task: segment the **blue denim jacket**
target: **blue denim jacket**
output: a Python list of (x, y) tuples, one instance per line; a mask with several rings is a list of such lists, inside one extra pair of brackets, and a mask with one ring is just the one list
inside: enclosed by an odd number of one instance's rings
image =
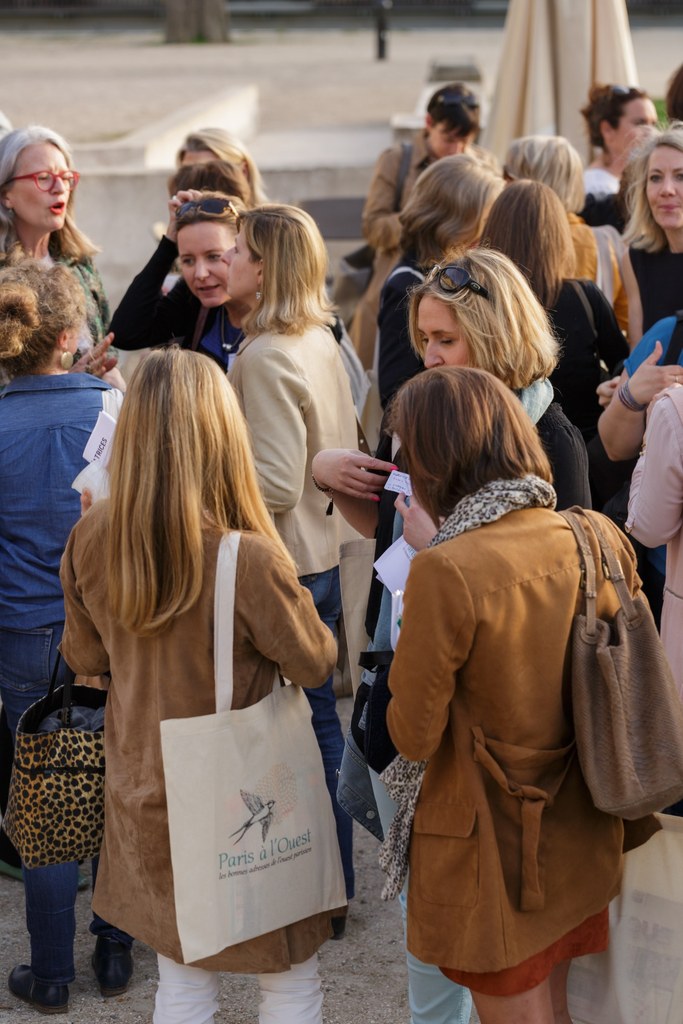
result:
[(15, 378), (0, 395), (0, 627), (27, 630), (62, 622), (64, 618), (63, 599), (59, 578), (59, 563), (70, 531), (80, 514), (79, 494), (71, 488), (72, 481), (85, 465), (82, 452), (102, 408), (102, 391), (110, 389), (108, 384), (88, 374), (31, 375)]

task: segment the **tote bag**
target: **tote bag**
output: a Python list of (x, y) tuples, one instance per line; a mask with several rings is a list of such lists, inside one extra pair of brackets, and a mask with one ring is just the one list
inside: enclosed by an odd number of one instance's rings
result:
[(610, 903), (610, 925), (609, 948), (603, 953), (575, 959), (570, 970), (568, 985), (569, 1006), (574, 1024), (680, 1024), (683, 1019), (683, 819), (669, 815), (656, 815), (664, 828), (641, 846), (627, 853), (624, 859), (624, 872), (621, 893)]
[(254, 706), (231, 711), (235, 577), (239, 533), (226, 534), (220, 545), (216, 572), (214, 657), (216, 682), (216, 714), (160, 722), (177, 922), (184, 963), (192, 963), (239, 943), (316, 914), (346, 905), (345, 888), (333, 813), (307, 699), (301, 688), (282, 684), (276, 671), (272, 693)]

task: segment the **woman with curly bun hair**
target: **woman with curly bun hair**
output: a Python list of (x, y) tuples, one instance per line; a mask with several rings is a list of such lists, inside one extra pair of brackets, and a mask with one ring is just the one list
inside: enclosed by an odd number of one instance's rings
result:
[(655, 106), (645, 91), (638, 88), (596, 83), (591, 87), (587, 105), (580, 110), (585, 120), (591, 145), (600, 151), (586, 171), (584, 177), (585, 191), (597, 198), (618, 193), (621, 176), (631, 151), (641, 140), (648, 130), (658, 124)]
[[(0, 598), (0, 695), (13, 736), (22, 713), (47, 692), (64, 625), (64, 603), (59, 577), (60, 560), (70, 531), (80, 514), (79, 496), (70, 484), (85, 465), (82, 452), (105, 402), (114, 411), (123, 397), (106, 382), (88, 373), (70, 373), (86, 313), (86, 303), (82, 288), (66, 266), (25, 259), (0, 271), (0, 372), (11, 381), (0, 394)], [(69, 983), (74, 980), (74, 907), (78, 882), (77, 862), (23, 870), (31, 957), (30, 965), (17, 965), (7, 981), (12, 993), (42, 1013), (67, 1012)], [(103, 996), (124, 991), (132, 974), (131, 938), (95, 916), (90, 929), (98, 937), (92, 964)]]

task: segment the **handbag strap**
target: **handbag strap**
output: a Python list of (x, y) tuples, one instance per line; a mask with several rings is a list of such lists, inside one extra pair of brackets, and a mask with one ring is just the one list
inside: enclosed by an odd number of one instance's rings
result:
[(596, 584), (596, 568), (592, 550), (584, 528), (576, 512), (572, 509), (559, 512), (571, 528), (577, 543), (582, 559), (582, 572), (581, 587), (584, 592), (584, 607), (586, 619), (586, 628), (588, 635), (592, 637), (596, 635), (596, 601), (597, 597)]
[(582, 586), (585, 598), (586, 629), (588, 636), (594, 637), (596, 633), (596, 610), (597, 598), (595, 561), (589, 539), (589, 530), (596, 537), (601, 554), (601, 560), (604, 577), (612, 583), (626, 618), (629, 623), (639, 620), (640, 614), (631, 595), (620, 563), (597, 521), (584, 510), (577, 506), (559, 513), (571, 527), (582, 555)]
[(584, 510), (583, 515), (592, 528), (597, 537), (601, 552), (604, 574), (613, 584), (626, 618), (629, 623), (637, 622), (641, 617), (630, 592), (620, 563), (611, 545), (607, 540), (599, 524), (598, 516), (589, 516)]
[(401, 201), (403, 189), (409, 172), (413, 149), (412, 143), (402, 142), (401, 160), (395, 188), (394, 203), (394, 212), (399, 212), (401, 208)]
[(232, 531), (221, 538), (217, 557), (214, 600), (214, 663), (216, 712), (230, 710), (232, 704), (233, 688), (233, 643), (235, 587), (238, 550), (241, 536), (238, 531)]
[[(62, 702), (61, 721), (63, 725), (70, 726), (71, 722), (71, 712), (72, 690), (75, 678), (75, 674), (64, 662), (66, 670), (64, 676)], [(57, 687), (57, 680), (61, 663), (63, 659), (59, 648), (53, 669), (49, 686), (47, 693), (44, 699), (45, 703), (49, 704)]]

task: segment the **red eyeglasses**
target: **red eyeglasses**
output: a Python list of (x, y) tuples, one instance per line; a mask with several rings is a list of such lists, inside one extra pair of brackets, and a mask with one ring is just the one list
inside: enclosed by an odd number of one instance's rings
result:
[(13, 177), (5, 184), (8, 184), (13, 181), (32, 179), (39, 190), (45, 192), (50, 192), (54, 187), (57, 179), (61, 180), (65, 188), (70, 191), (76, 188), (80, 179), (79, 172), (72, 170), (67, 170), (56, 174), (49, 171), (42, 171)]

